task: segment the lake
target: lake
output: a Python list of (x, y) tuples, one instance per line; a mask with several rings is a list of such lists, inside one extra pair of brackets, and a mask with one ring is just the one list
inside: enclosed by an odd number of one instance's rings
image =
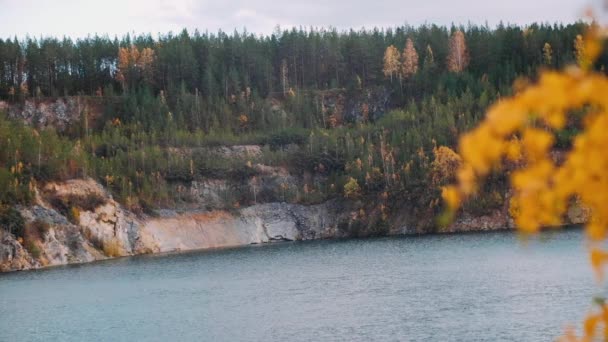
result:
[(574, 229), (547, 234), (533, 241), (521, 241), (516, 234), (508, 232), (493, 233), (285, 243), (221, 250), (165, 255), (132, 257), (95, 263), (0, 275), (0, 341), (553, 341), (567, 325), (581, 321), (598, 289), (588, 263), (582, 231)]

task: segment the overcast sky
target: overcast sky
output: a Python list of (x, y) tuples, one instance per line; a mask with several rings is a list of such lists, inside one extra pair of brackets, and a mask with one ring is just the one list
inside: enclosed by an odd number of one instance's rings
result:
[(332, 26), (341, 29), (368, 27), (392, 27), (406, 23), (414, 25), (433, 23), (445, 25), (473, 22), (479, 24), (489, 23), (492, 27), (500, 21), (524, 25), (533, 22), (573, 22), (580, 18), (585, 8), (595, 0), (376, 0), (303, 0), (297, 1), (257, 0), (28, 0), (0, 0), (0, 37), (25, 36), (61, 36), (81, 37), (91, 34), (123, 35), (128, 32), (157, 34), (171, 31), (177, 32), (183, 29), (215, 32), (220, 29), (229, 32), (246, 28), (249, 32), (268, 34), (278, 25), (284, 28), (295, 26)]

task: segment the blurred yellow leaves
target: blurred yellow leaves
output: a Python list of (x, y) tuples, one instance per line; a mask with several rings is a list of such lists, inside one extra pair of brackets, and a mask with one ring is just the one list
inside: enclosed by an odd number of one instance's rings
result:
[[(560, 225), (571, 201), (576, 198), (591, 211), (591, 219), (587, 226), (586, 232), (591, 241), (590, 260), (599, 277), (608, 261), (608, 252), (602, 250), (600, 244), (608, 234), (608, 77), (592, 70), (593, 63), (602, 51), (602, 30), (593, 24), (585, 36), (577, 36), (574, 43), (578, 67), (571, 67), (562, 72), (544, 71), (535, 85), (523, 87), (514, 97), (502, 100), (490, 108), (484, 121), (476, 128), (460, 139), (460, 153), (462, 164), (457, 174), (457, 185), (442, 188), (442, 195), (451, 212), (455, 212), (463, 200), (476, 192), (479, 182), (493, 170), (503, 167), (509, 161), (516, 162), (518, 167), (510, 175), (513, 192), (510, 211), (520, 231), (527, 233), (536, 233), (540, 228)], [(576, 110), (585, 112), (584, 129), (574, 138), (564, 160), (556, 161), (550, 154), (554, 147), (556, 131), (564, 128), (570, 115)], [(593, 341), (595, 337), (608, 341), (608, 311), (606, 305), (601, 303), (599, 312), (591, 315), (585, 320), (583, 337), (579, 340), (572, 331), (563, 337), (564, 341)], [(600, 325), (604, 329), (600, 336), (596, 335)]]

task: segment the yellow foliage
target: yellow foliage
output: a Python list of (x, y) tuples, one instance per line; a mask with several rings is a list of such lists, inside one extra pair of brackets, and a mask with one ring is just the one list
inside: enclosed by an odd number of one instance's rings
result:
[(458, 154), (448, 147), (444, 146), (435, 147), (433, 151), (434, 155), (434, 159), (431, 165), (432, 166), (431, 173), (431, 180), (434, 185), (439, 185), (444, 184), (453, 180), (455, 174), (461, 163), (461, 159)]
[(549, 43), (545, 43), (543, 47), (543, 63), (550, 66), (552, 63), (552, 55), (553, 53), (551, 45)]
[(443, 187), (442, 190), (442, 196), (447, 205), (452, 208), (458, 207), (460, 204), (460, 197), (458, 194), (457, 190), (453, 187)]
[(398, 50), (395, 46), (391, 45), (386, 49), (383, 60), (384, 62), (383, 72), (386, 77), (390, 77), (391, 81), (392, 81), (393, 76), (399, 74), (400, 66), (400, 54)]
[(112, 239), (103, 242), (103, 248), (104, 254), (109, 257), (117, 257), (122, 255), (121, 251), (122, 249), (119, 241), (115, 238), (110, 238)]
[(430, 45), (427, 45), (425, 58), (424, 59), (424, 66), (430, 66), (434, 64), (434, 54), (432, 49)]
[(76, 224), (80, 222), (80, 210), (76, 207), (71, 207), (70, 212), (70, 217), (72, 220), (72, 222), (76, 223)]
[(447, 58), (447, 62), (448, 70), (452, 72), (459, 73), (461, 72), (468, 66), (470, 59), (467, 48), (464, 34), (461, 30), (456, 30), (452, 35), (449, 42), (449, 54)]
[(412, 76), (417, 73), (418, 67), (418, 61), (419, 57), (415, 48), (412, 40), (408, 37), (402, 56), (403, 61), (402, 65), (401, 74), (402, 72), (402, 77), (407, 78)]
[[(590, 261), (599, 278), (608, 261), (608, 253), (600, 248), (608, 234), (608, 161), (608, 135), (605, 130), (608, 125), (608, 78), (605, 74), (595, 72), (590, 68), (601, 51), (602, 34), (597, 26), (592, 26), (585, 37), (578, 36), (575, 41), (576, 54), (579, 67), (572, 67), (562, 72), (547, 71), (542, 73), (537, 84), (528, 87), (509, 99), (502, 100), (490, 108), (484, 121), (476, 128), (462, 137), (460, 141), (460, 153), (463, 163), (457, 175), (457, 185), (443, 189), (443, 197), (453, 214), (463, 199), (474, 194), (480, 181), (494, 168), (502, 167), (507, 160), (522, 159), (522, 164), (510, 176), (513, 192), (510, 211), (520, 231), (527, 233), (537, 233), (541, 228), (559, 225), (573, 198), (580, 198), (581, 203), (592, 212), (586, 231), (591, 241)], [(583, 131), (576, 136), (563, 162), (557, 163), (549, 156), (555, 140), (554, 132), (563, 128), (570, 112), (581, 109), (586, 110), (586, 117)], [(602, 302), (598, 313), (594, 313), (587, 318), (584, 325), (584, 336), (579, 340), (572, 331), (563, 338), (567, 341), (595, 341), (598, 328), (602, 326), (602, 336), (608, 336), (608, 307)]]
[(358, 183), (354, 178), (350, 177), (348, 181), (344, 186), (344, 196), (351, 199), (358, 198), (360, 195), (360, 191), (361, 191), (360, 187)]
[(132, 45), (132, 46), (128, 48), (120, 47), (118, 53), (118, 71), (116, 75), (117, 80), (121, 82), (124, 85), (127, 81), (131, 70), (138, 70), (146, 83), (152, 83), (153, 79), (153, 64), (156, 58), (154, 49), (149, 48), (145, 48), (140, 51), (138, 48)]

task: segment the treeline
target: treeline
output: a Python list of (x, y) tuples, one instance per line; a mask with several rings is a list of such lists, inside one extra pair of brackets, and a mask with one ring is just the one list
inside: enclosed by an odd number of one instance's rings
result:
[[(409, 37), (418, 53), (420, 66), (431, 52), (435, 63), (434, 73), (441, 74), (449, 70), (448, 61), (450, 35), (459, 30), (464, 33), (470, 60), (467, 70), (475, 80), (485, 75), (494, 86), (509, 83), (517, 74), (531, 75), (543, 62), (543, 48), (546, 43), (552, 47), (551, 67), (561, 67), (575, 59), (573, 41), (584, 29), (585, 23), (566, 25), (535, 24), (525, 28), (501, 25), (493, 29), (483, 26), (453, 27), (449, 28), (430, 25), (418, 27), (404, 26), (393, 29), (349, 31), (302, 29), (278, 31), (269, 36), (257, 36), (248, 32), (220, 33), (215, 34), (184, 31), (178, 34), (167, 34), (154, 39), (151, 35), (126, 36), (121, 39), (96, 36), (78, 40), (50, 38), (0, 39), (0, 98), (11, 100), (28, 96), (100, 95), (123, 94), (145, 84), (155, 94), (163, 93), (173, 96), (183, 91), (201, 96), (211, 102), (226, 100), (247, 90), (262, 98), (289, 90), (346, 88), (360, 86), (367, 87), (387, 84), (382, 62), (386, 47), (392, 45), (402, 52)], [(414, 87), (413, 96), (423, 96), (422, 91), (433, 92), (435, 87)]]

